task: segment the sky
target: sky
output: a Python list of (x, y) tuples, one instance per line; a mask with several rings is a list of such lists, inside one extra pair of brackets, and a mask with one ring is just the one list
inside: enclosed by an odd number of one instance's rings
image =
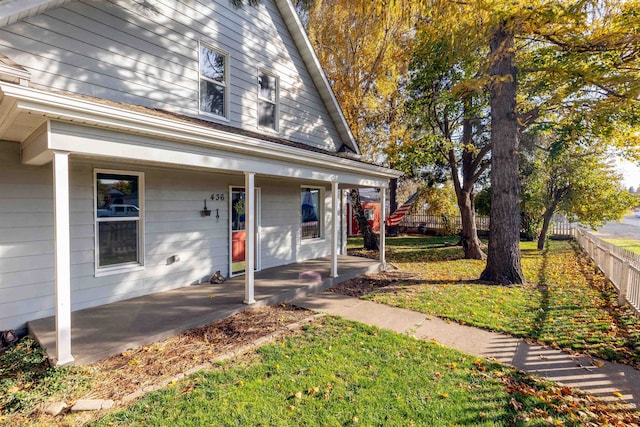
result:
[(623, 182), (625, 187), (628, 188), (632, 186), (637, 189), (640, 184), (640, 167), (630, 162), (625, 160), (619, 159), (617, 163), (617, 167), (619, 171), (623, 174), (624, 178)]

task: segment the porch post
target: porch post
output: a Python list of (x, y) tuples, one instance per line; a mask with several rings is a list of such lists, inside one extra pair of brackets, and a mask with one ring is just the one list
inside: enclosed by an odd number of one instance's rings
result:
[(340, 225), (339, 220), (339, 205), (340, 201), (338, 184), (335, 180), (331, 184), (331, 188), (332, 196), (331, 194), (332, 220), (332, 231), (331, 244), (332, 248), (331, 252), (332, 256), (331, 267), (331, 277), (335, 278), (338, 277), (338, 247), (339, 229)]
[(256, 218), (255, 211), (255, 173), (249, 172), (245, 172), (245, 230), (246, 234), (245, 247), (245, 297), (243, 302), (246, 304), (252, 304), (256, 302), (254, 296), (254, 281), (255, 259), (255, 222)]
[(70, 247), (69, 185), (69, 153), (53, 151), (53, 185), (54, 207), (54, 239), (55, 273), (55, 315), (56, 341), (55, 364), (59, 366), (73, 363), (74, 359), (71, 353), (71, 298)]
[(386, 187), (381, 187), (380, 190), (380, 240), (379, 245), (380, 257), (380, 261), (383, 271), (386, 271), (385, 248), (386, 238), (385, 234), (386, 222)]
[(340, 190), (341, 204), (341, 211), (342, 215), (341, 222), (342, 228), (341, 226), (342, 233), (341, 238), (341, 242), (340, 255), (347, 255), (347, 229), (348, 225), (347, 204), (347, 200), (348, 194), (346, 190)]

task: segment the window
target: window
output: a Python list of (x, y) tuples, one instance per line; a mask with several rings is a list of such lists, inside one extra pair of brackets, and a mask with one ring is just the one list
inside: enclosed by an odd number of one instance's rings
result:
[(227, 55), (215, 50), (204, 44), (200, 44), (199, 57), (200, 81), (200, 110), (207, 113), (222, 117), (227, 118), (227, 94), (228, 80)]
[(259, 71), (258, 76), (258, 127), (267, 128), (278, 131), (278, 78), (264, 71)]
[(303, 187), (301, 190), (301, 213), (302, 235), (303, 240), (319, 238), (321, 237), (321, 222), (322, 216), (321, 203), (321, 189), (317, 188)]
[(95, 219), (96, 241), (96, 269), (105, 271), (140, 266), (142, 265), (142, 208), (143, 173), (95, 170)]
[(364, 209), (364, 214), (365, 218), (369, 221), (373, 221), (375, 217), (375, 210), (373, 209)]

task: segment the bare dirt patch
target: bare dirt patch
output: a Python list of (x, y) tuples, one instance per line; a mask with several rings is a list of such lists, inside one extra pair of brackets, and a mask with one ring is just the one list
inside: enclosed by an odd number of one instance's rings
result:
[(388, 292), (394, 292), (395, 288), (400, 282), (405, 286), (409, 284), (418, 284), (420, 281), (417, 275), (412, 273), (397, 271), (391, 271), (361, 276), (342, 283), (331, 288), (327, 291), (353, 297), (358, 297), (375, 292), (383, 291)]
[(222, 354), (236, 350), (276, 331), (289, 324), (294, 323), (310, 316), (312, 312), (289, 305), (284, 304), (249, 309), (235, 315), (204, 326), (188, 330), (183, 333), (149, 345), (132, 349), (87, 366), (96, 372), (96, 380), (89, 395), (84, 397), (117, 400), (130, 393), (150, 385), (156, 384), (163, 379), (174, 376), (196, 366), (215, 359)]

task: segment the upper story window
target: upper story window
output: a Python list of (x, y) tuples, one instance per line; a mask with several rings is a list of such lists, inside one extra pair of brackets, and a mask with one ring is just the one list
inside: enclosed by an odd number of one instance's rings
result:
[(229, 56), (202, 43), (201, 42), (199, 52), (200, 90), (200, 109), (201, 111), (228, 119), (228, 57)]
[(258, 76), (258, 125), (259, 127), (271, 129), (277, 131), (278, 129), (278, 112), (279, 82), (277, 77), (269, 73), (259, 69)]

